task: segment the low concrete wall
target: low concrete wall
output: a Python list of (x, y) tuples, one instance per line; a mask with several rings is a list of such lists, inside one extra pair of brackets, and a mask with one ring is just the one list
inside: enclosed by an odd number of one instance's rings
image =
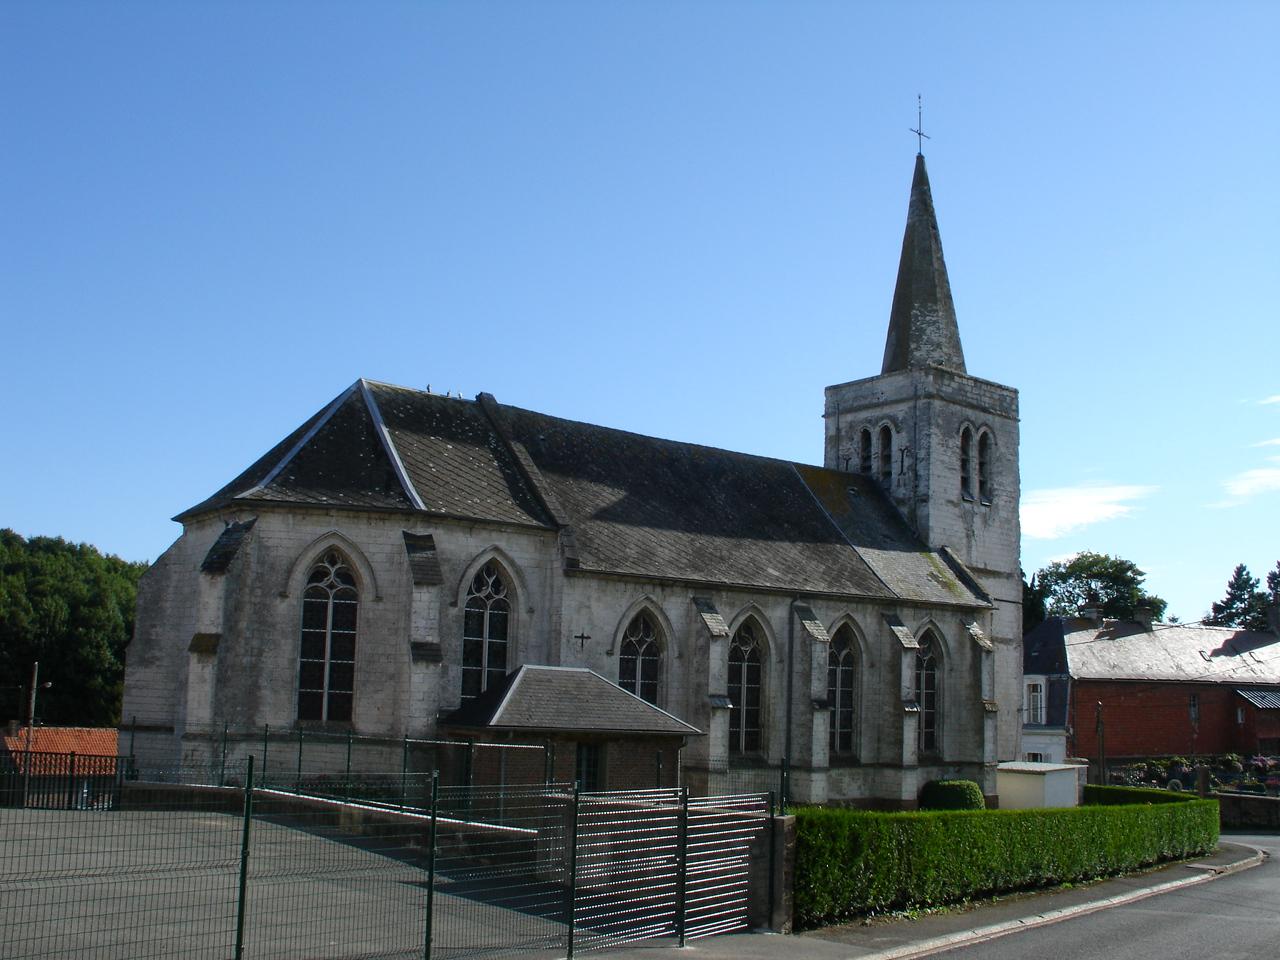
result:
[(1221, 828), (1258, 828), (1272, 830), (1280, 829), (1280, 798), (1242, 793), (1216, 793), (1212, 796), (1219, 801), (1220, 823)]

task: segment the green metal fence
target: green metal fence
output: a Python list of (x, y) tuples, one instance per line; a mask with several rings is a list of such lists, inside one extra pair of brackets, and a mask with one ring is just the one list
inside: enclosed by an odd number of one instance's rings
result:
[(211, 784), (207, 768), (134, 774), (120, 761), (110, 804), (0, 808), (0, 913), (6, 957), (146, 958), (177, 957), (217, 960), (372, 957), (435, 960), (516, 953), (551, 958), (656, 937), (685, 938), (745, 926), (750, 852), (768, 829), (767, 798), (690, 798), (684, 789), (585, 795), (566, 783), (511, 786), (442, 785), (438, 772), (416, 791), (392, 771), (380, 776), (348, 777), (345, 766), (326, 779), (262, 784), (252, 754)]

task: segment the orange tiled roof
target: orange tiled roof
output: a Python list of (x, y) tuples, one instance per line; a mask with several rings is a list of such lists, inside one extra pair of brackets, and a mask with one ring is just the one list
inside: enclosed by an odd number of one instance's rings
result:
[[(74, 753), (87, 756), (116, 756), (118, 752), (118, 730), (113, 728), (67, 727), (50, 727), (38, 726), (33, 728), (29, 750), (33, 752), (64, 753)], [(27, 727), (19, 727), (15, 734), (4, 734), (4, 745), (11, 755), (21, 754), (27, 750)]]

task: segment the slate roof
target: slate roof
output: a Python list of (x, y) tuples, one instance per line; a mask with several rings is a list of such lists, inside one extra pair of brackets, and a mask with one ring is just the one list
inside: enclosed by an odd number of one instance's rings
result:
[(604, 732), (634, 735), (701, 735), (699, 730), (623, 689), (595, 672), (582, 668), (524, 665), (506, 677), (502, 683), (467, 703), (441, 720), (442, 725), (497, 730), (530, 730), (544, 732)]
[[(30, 750), (34, 752), (57, 753), (75, 753), (80, 756), (116, 756), (118, 752), (118, 730), (113, 728), (57, 727), (35, 726), (32, 730)], [(27, 751), (26, 727), (22, 726), (14, 733), (4, 733), (4, 746), (14, 758)]]
[[(1098, 679), (1267, 684), (1280, 685), (1280, 637), (1270, 632), (1256, 632), (1196, 624), (1155, 624), (1149, 630), (1140, 623), (1110, 620), (1101, 623), (1077, 618), (1051, 618), (1024, 637), (1024, 651), (1039, 645), (1035, 666), (1053, 666), (1058, 655), (1065, 658), (1067, 670), (1033, 669), (1024, 652), (1025, 672), (1045, 673), (1068, 672), (1074, 679)], [(1053, 650), (1060, 635), (1060, 654)]]
[(472, 401), (360, 380), (214, 496), (176, 517), (179, 521), (214, 509), (271, 502), (395, 510), (412, 514), (512, 524), (559, 531), (571, 567), (592, 572), (783, 591), (983, 607), (990, 602), (956, 560), (924, 547), (874, 481), (862, 476), (594, 426), (499, 404), (487, 393)]
[(965, 362), (924, 157), (917, 154), (902, 248), (882, 369), (883, 373), (936, 365), (965, 373)]

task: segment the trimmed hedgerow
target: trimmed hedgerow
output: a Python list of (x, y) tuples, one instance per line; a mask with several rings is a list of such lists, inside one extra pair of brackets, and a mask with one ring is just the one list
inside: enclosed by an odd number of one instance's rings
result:
[(1147, 788), (1114, 786), (1086, 785), (1084, 789), (1084, 803), (1088, 805), (1112, 805), (1178, 803), (1198, 799), (1195, 793), (1183, 793)]
[(1163, 861), (1212, 851), (1218, 840), (1218, 802), (1194, 799), (1181, 803), (1098, 805), (1067, 809), (945, 812), (884, 813), (822, 808), (798, 808), (794, 899), (796, 924), (803, 928), (887, 910), (936, 906), (999, 893), (1113, 875)]
[(971, 780), (955, 779), (957, 780), (933, 780), (926, 783), (920, 792), (919, 801), (919, 808), (923, 810), (985, 810), (985, 800), (978, 784)]

